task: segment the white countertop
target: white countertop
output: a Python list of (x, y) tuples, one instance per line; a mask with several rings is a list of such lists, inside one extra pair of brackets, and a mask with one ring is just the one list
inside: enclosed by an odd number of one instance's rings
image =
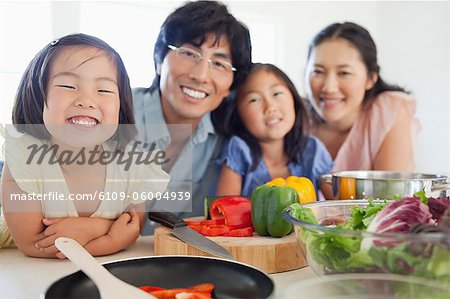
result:
[[(50, 284), (64, 276), (72, 273), (78, 271), (77, 267), (67, 260), (32, 258), (26, 256), (16, 249), (0, 249), (0, 298), (5, 299), (22, 299), (39, 298), (39, 296)], [(112, 255), (96, 258), (99, 262), (104, 263), (129, 258), (147, 256), (153, 256), (153, 236), (146, 236), (138, 239), (136, 243), (126, 250)], [(274, 280), (276, 293), (290, 284), (306, 278), (315, 277), (314, 272), (308, 267), (302, 269), (269, 275)]]

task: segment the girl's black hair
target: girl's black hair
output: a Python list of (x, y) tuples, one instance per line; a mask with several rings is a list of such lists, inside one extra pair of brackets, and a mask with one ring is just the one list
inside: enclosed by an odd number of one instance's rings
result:
[(372, 88), (366, 91), (363, 102), (367, 106), (377, 98), (376, 96), (381, 93), (387, 91), (397, 91), (406, 92), (404, 89), (396, 85), (386, 83), (380, 76), (380, 67), (377, 60), (377, 50), (376, 45), (370, 34), (366, 29), (359, 25), (351, 22), (345, 22), (343, 23), (334, 23), (326, 27), (317, 34), (312, 40), (309, 46), (307, 60), (309, 61), (311, 54), (315, 47), (327, 40), (340, 38), (344, 39), (350, 43), (356, 48), (360, 55), (369, 75), (377, 74), (378, 79)]
[[(245, 25), (237, 20), (229, 12), (225, 5), (216, 1), (196, 1), (194, 2), (189, 2), (178, 8), (168, 16), (162, 25), (154, 48), (154, 55), (155, 71), (158, 64), (161, 64), (169, 50), (168, 45), (180, 46), (186, 43), (199, 47), (204, 43), (208, 34), (214, 34), (216, 44), (223, 37), (227, 38), (230, 46), (232, 63), (237, 70), (234, 74), (233, 82), (230, 89), (233, 90), (242, 82), (251, 64), (251, 44), (249, 31)], [(157, 73), (152, 84), (148, 91), (159, 90), (160, 77)]]
[[(273, 64), (254, 63), (251, 68), (247, 78), (259, 71), (263, 71), (273, 74), (283, 82), (292, 94), (294, 102), (294, 107), (296, 116), (293, 128), (288, 133), (284, 139), (284, 151), (288, 157), (288, 161), (294, 163), (301, 163), (308, 138), (309, 127), (308, 122), (308, 113), (304, 105), (304, 101), (300, 96), (294, 84), (285, 73)], [(255, 169), (261, 160), (262, 154), (258, 140), (249, 132), (243, 123), (239, 115), (237, 107), (238, 103), (239, 89), (229, 99), (222, 111), (223, 123), (223, 130), (221, 133), (227, 136), (236, 135), (243, 139), (249, 147), (253, 158), (251, 170)], [(241, 87), (246, 83), (244, 82)]]
[(23, 133), (27, 133), (37, 138), (49, 140), (51, 136), (43, 124), (43, 110), (46, 103), (48, 82), (51, 65), (56, 54), (66, 47), (73, 46), (87, 46), (97, 48), (103, 51), (113, 59), (116, 65), (120, 103), (119, 120), (119, 124), (128, 124), (125, 126), (120, 127), (112, 138), (118, 141), (120, 146), (122, 146), (129, 142), (137, 133), (134, 116), (131, 88), (128, 75), (123, 62), (119, 54), (110, 46), (102, 40), (96, 37), (79, 33), (65, 36), (52, 42), (39, 51), (27, 67), (22, 77), (16, 95), (12, 115), (12, 122), (18, 131)]

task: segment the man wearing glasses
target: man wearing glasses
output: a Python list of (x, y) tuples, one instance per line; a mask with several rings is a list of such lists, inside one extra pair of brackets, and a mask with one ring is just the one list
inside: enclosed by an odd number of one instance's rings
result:
[[(170, 160), (162, 166), (171, 176), (171, 182), (188, 182), (192, 187), (192, 212), (188, 215), (201, 215), (203, 211), (203, 200), (205, 196), (210, 195), (217, 179), (218, 166), (214, 163), (220, 152), (221, 139), (214, 128), (210, 113), (217, 108), (228, 95), (237, 88), (242, 81), (251, 64), (251, 44), (248, 29), (231, 15), (222, 3), (214, 1), (200, 1), (186, 3), (169, 15), (161, 27), (154, 49), (154, 58), (156, 75), (150, 88), (140, 88), (133, 90), (134, 105), (136, 121), (145, 142), (152, 142), (156, 140), (156, 144), (164, 149)], [(142, 124), (163, 124), (162, 129), (153, 130), (148, 126), (143, 129)], [(179, 211), (182, 206), (179, 198), (175, 209)], [(172, 186), (172, 190), (179, 191), (177, 186)], [(185, 212), (182, 216), (188, 216)]]

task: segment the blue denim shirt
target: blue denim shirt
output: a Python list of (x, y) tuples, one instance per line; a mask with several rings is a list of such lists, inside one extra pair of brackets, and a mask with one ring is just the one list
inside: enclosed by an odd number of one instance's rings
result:
[[(220, 146), (223, 140), (215, 132), (209, 113), (202, 117), (191, 138), (184, 147), (170, 171), (171, 181), (167, 190), (177, 190), (176, 183), (186, 183), (192, 185), (192, 213), (189, 206), (182, 207), (178, 202), (176, 210), (186, 212), (178, 214), (183, 217), (203, 215), (203, 205), (205, 196), (214, 195), (219, 169), (216, 161), (220, 154)], [(141, 140), (145, 142), (154, 142), (158, 148), (165, 148), (171, 141), (168, 126), (165, 120), (162, 109), (159, 91), (150, 92), (147, 88), (137, 88), (133, 90), (133, 97), (135, 116), (136, 122)]]

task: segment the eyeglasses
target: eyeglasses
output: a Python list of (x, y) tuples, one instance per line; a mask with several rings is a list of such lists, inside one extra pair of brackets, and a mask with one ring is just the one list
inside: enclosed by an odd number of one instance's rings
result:
[(172, 50), (176, 53), (177, 57), (179, 57), (185, 61), (190, 63), (195, 64), (199, 63), (203, 58), (208, 62), (209, 66), (213, 70), (223, 73), (230, 72), (235, 72), (238, 70), (233, 67), (231, 63), (224, 58), (218, 57), (211, 58), (207, 59), (205, 58), (199, 53), (195, 51), (188, 48), (182, 47), (177, 47), (172, 45), (168, 45), (168, 48)]

